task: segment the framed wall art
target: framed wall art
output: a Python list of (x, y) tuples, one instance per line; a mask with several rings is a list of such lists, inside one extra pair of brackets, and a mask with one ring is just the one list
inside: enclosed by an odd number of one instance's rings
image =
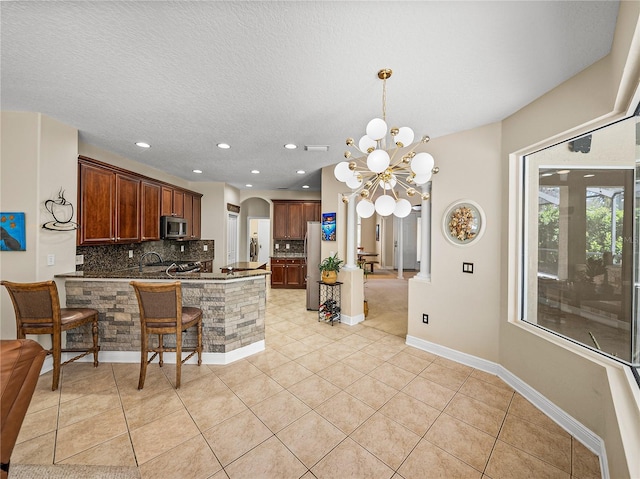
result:
[(25, 213), (21, 212), (2, 212), (0, 215), (0, 251), (26, 251), (26, 238), (25, 217)]
[(336, 241), (336, 213), (323, 213), (322, 216), (321, 230), (322, 232), (322, 240), (327, 241)]
[(482, 237), (486, 226), (486, 221), (484, 213), (480, 205), (470, 200), (458, 200), (450, 205), (445, 211), (443, 218), (442, 227), (444, 236), (453, 244), (459, 246), (463, 246), (475, 243)]

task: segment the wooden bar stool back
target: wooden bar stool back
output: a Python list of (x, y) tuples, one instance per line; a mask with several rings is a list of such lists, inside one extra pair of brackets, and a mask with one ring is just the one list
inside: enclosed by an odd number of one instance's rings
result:
[[(145, 381), (147, 367), (158, 355), (160, 368), (163, 366), (163, 352), (176, 352), (176, 388), (180, 388), (181, 378), (181, 365), (197, 353), (199, 366), (201, 365), (202, 347), (202, 310), (195, 307), (182, 306), (182, 292), (180, 282), (164, 283), (144, 283), (132, 281), (131, 284), (135, 291), (139, 306), (141, 330), (141, 365), (138, 389), (142, 389)], [(183, 340), (182, 333), (193, 326), (197, 328), (197, 344), (195, 348), (183, 348)], [(176, 335), (175, 347), (168, 347), (164, 345), (164, 335)], [(149, 335), (158, 335), (157, 346), (149, 346)], [(190, 352), (186, 358), (182, 359), (182, 352)], [(149, 359), (149, 352), (153, 353)]]
[[(0, 281), (1, 285), (5, 286), (11, 298), (15, 312), (17, 332), (17, 339), (25, 339), (27, 334), (47, 334), (52, 336), (52, 348), (46, 352), (53, 356), (53, 375), (52, 390), (56, 390), (59, 385), (60, 374), (62, 366), (93, 353), (94, 368), (98, 366), (98, 311), (90, 308), (61, 308), (56, 283), (51, 281), (28, 283), (18, 283), (7, 281)], [(86, 348), (62, 348), (62, 332), (81, 327), (86, 324), (91, 324), (92, 340), (92, 347)], [(62, 363), (62, 352), (82, 353)]]

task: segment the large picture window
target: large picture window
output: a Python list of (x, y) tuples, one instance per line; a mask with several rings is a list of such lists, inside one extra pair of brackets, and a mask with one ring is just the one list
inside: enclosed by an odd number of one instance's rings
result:
[(551, 331), (573, 342), (636, 366), (640, 365), (640, 341), (638, 323), (637, 281), (640, 263), (638, 259), (640, 192), (638, 185), (640, 155), (638, 117), (633, 117), (567, 142), (525, 156), (525, 214), (523, 260), (525, 297), (522, 312), (522, 320)]

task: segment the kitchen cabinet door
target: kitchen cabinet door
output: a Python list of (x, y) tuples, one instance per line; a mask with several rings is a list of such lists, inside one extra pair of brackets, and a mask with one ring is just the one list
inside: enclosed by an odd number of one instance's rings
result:
[(182, 217), (187, 220), (187, 239), (194, 239), (193, 234), (193, 209), (192, 205), (193, 201), (193, 195), (184, 192), (183, 197), (183, 213)]
[(185, 193), (182, 191), (174, 189), (173, 194), (173, 200), (172, 215), (178, 217), (183, 217), (184, 213)]
[(274, 239), (283, 240), (288, 238), (288, 222), (289, 210), (287, 202), (273, 202), (273, 231)]
[(162, 186), (161, 201), (161, 216), (173, 216), (173, 188), (168, 187), (166, 186)]
[(116, 242), (122, 243), (139, 242), (141, 239), (140, 226), (140, 179), (132, 176), (117, 173), (115, 176), (116, 186), (115, 218), (116, 224)]
[(157, 184), (146, 182), (142, 182), (141, 187), (141, 241), (159, 240), (160, 238), (161, 193), (161, 187)]
[(288, 214), (288, 232), (289, 234), (288, 239), (295, 240), (303, 240), (306, 232), (306, 223), (303, 218), (303, 211), (304, 206), (303, 203), (293, 202), (288, 205), (289, 209)]
[(296, 289), (304, 287), (303, 268), (302, 263), (298, 260), (290, 260), (287, 265), (286, 276), (286, 283), (288, 287), (292, 289)]
[(201, 239), (201, 203), (202, 197), (195, 194), (192, 198), (192, 209), (193, 213), (192, 224), (192, 229), (193, 239)]
[(321, 209), (320, 202), (314, 202), (305, 202), (303, 206), (304, 223), (311, 221), (321, 221), (321, 212), (320, 214)]
[(79, 168), (79, 212), (80, 224), (78, 229), (77, 242), (80, 245), (102, 244), (113, 243), (115, 239), (115, 227), (113, 206), (115, 201), (115, 176), (112, 171), (80, 163)]
[(271, 259), (271, 287), (286, 287), (286, 264), (283, 260), (279, 260)]

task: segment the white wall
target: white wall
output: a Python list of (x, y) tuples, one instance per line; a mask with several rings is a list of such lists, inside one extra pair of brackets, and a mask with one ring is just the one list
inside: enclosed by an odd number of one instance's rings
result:
[[(50, 280), (56, 274), (75, 270), (75, 253), (76, 231), (49, 231), (41, 228), (42, 224), (53, 219), (44, 207), (44, 201), (57, 198), (59, 190), (63, 188), (65, 198), (77, 208), (77, 130), (38, 113), (12, 112), (2, 112), (1, 116), (0, 211), (25, 212), (26, 228), (26, 252), (0, 252), (0, 277), (9, 281), (28, 282)], [(1, 306), (0, 339), (16, 338), (15, 315), (7, 292), (3, 287), (0, 296)], [(47, 257), (50, 253), (55, 256), (55, 265), (47, 266)], [(58, 284), (61, 302), (65, 301), (64, 289)], [(48, 347), (48, 340), (42, 340), (43, 346)]]
[[(434, 139), (428, 143), (428, 150), (434, 157), (440, 170), (432, 179), (431, 282), (411, 280), (409, 291), (408, 329), (409, 335), (495, 362), (499, 360), (500, 284), (500, 246), (502, 197), (501, 193), (500, 124), (496, 123), (471, 130)], [(450, 205), (459, 200), (472, 200), (481, 206), (486, 216), (486, 229), (484, 235), (475, 242), (458, 247), (445, 238), (442, 228), (443, 217)], [(462, 273), (462, 262), (474, 263), (474, 274)], [(422, 323), (422, 313), (429, 313), (429, 324)]]
[(640, 477), (640, 462), (636, 453), (640, 448), (640, 413), (638, 409), (637, 386), (620, 365), (527, 325), (517, 322), (517, 311), (519, 241), (518, 237), (520, 180), (519, 175), (520, 155), (554, 142), (566, 139), (624, 116), (628, 108), (634, 108), (639, 98), (632, 99), (633, 92), (638, 88), (640, 76), (640, 2), (621, 2), (612, 52), (606, 57), (510, 117), (503, 121), (501, 151), (502, 175), (501, 190), (501, 221), (505, 225), (501, 237), (500, 272), (501, 277), (499, 363), (599, 436), (605, 441), (610, 478)]

